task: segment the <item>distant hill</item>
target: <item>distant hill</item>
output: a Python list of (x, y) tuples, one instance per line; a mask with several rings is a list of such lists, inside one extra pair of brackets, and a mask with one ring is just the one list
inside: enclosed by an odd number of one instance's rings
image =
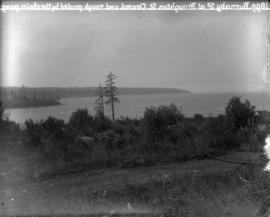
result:
[[(4, 88), (7, 95), (13, 94), (13, 95), (17, 93), (17, 95), (21, 92), (26, 95), (31, 96), (35, 94), (35, 95), (39, 95), (44, 97), (56, 99), (62, 98), (79, 97), (88, 97), (95, 96), (96, 91), (98, 87), (40, 87), (36, 88), (30, 87), (8, 87)], [(170, 88), (144, 88), (146, 87), (140, 88), (138, 87), (134, 88), (124, 87), (120, 87), (117, 92), (121, 95), (147, 94), (164, 94), (177, 93), (181, 94), (186, 93), (190, 93), (190, 91), (182, 89)]]
[(138, 94), (162, 94), (179, 93), (190, 93), (190, 91), (182, 89), (172, 88), (119, 88), (119, 94), (123, 95)]

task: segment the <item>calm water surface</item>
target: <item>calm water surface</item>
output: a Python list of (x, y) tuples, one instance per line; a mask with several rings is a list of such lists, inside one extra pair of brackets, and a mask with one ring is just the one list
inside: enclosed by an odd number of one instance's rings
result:
[[(259, 110), (270, 110), (270, 96), (263, 93), (201, 93), (181, 94), (166, 94), (144, 95), (124, 95), (120, 96), (120, 103), (116, 105), (116, 116), (118, 117), (122, 116), (137, 117), (141, 117), (146, 107), (164, 105), (168, 105), (173, 102), (179, 107), (181, 107), (186, 116), (191, 116), (196, 113), (200, 113), (207, 116), (211, 113), (213, 115), (224, 113), (224, 108), (231, 97), (236, 96), (241, 96), (242, 99), (248, 99)], [(96, 97), (84, 97), (82, 98), (65, 98), (61, 99), (62, 105), (56, 106), (33, 108), (11, 109), (7, 110), (10, 119), (15, 121), (21, 123), (30, 118), (36, 121), (48, 117), (49, 115), (68, 121), (71, 114), (79, 108), (87, 108), (91, 114), (94, 114), (95, 101)], [(109, 116), (110, 110), (108, 108), (106, 112)]]

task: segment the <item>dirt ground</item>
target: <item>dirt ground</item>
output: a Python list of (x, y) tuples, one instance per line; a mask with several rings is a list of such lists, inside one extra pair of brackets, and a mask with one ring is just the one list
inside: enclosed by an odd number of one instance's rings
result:
[[(172, 178), (195, 173), (210, 174), (216, 172), (223, 172), (234, 169), (240, 165), (217, 160), (198, 160), (182, 163), (176, 163), (145, 168), (125, 169), (109, 169), (89, 171), (76, 174), (69, 174), (56, 176), (48, 179), (35, 177), (33, 174), (37, 168), (36, 160), (33, 160), (39, 156), (22, 156), (17, 153), (10, 154), (2, 152), (0, 159), (0, 203), (1, 201), (0, 215), (51, 215), (67, 213), (77, 214), (122, 212), (123, 213), (158, 213), (159, 211), (147, 206), (144, 204), (130, 204), (126, 201), (87, 201), (87, 195), (81, 196), (90, 192), (105, 192), (109, 189), (120, 189), (128, 185), (143, 183), (148, 183), (158, 180), (168, 180)], [(260, 154), (256, 153), (238, 152), (240, 153), (233, 153), (223, 157), (226, 160), (241, 160), (245, 161), (258, 158)], [(253, 206), (251, 213), (258, 209)], [(244, 207), (243, 210), (248, 210)]]

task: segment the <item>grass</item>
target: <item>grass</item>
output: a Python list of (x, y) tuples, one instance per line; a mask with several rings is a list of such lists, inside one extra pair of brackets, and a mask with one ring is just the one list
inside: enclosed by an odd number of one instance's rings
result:
[[(250, 217), (254, 216), (260, 204), (270, 193), (270, 187), (268, 187), (270, 176), (267, 172), (262, 172), (262, 168), (257, 167), (245, 166), (233, 171), (228, 171), (225, 173), (199, 174), (187, 175), (180, 177), (165, 177), (160, 180), (133, 185), (128, 185), (124, 186), (120, 189), (114, 189), (98, 192), (86, 192), (81, 198), (81, 209), (77, 212), (92, 210), (88, 207), (93, 201), (93, 208), (99, 209), (96, 204), (105, 209), (104, 214), (98, 216), (169, 216), (192, 217)], [(3, 149), (7, 151), (10, 147), (15, 152), (22, 153), (17, 148), (22, 144), (13, 142), (6, 138), (1, 141)], [(102, 155), (104, 151), (95, 149), (95, 156)], [(133, 208), (130, 211), (128, 204)], [(74, 208), (78, 209), (77, 203)]]
[[(228, 171), (224, 173), (186, 175), (182, 177), (174, 177), (171, 179), (165, 179), (161, 181), (155, 181), (151, 183), (145, 183), (134, 185), (127, 185), (121, 189), (113, 190), (108, 190), (100, 192), (88, 192), (87, 197), (88, 201), (98, 200), (101, 201), (121, 201), (136, 207), (145, 206), (152, 210), (152, 217), (159, 213), (164, 216), (195, 217), (243, 217), (254, 216), (258, 208), (261, 201), (266, 197), (269, 192), (268, 186), (263, 183), (269, 179), (268, 174), (260, 172), (258, 168), (251, 168), (250, 166), (239, 168), (233, 171)], [(133, 211), (135, 212), (141, 208), (136, 208)], [(125, 216), (123, 213), (119, 216)]]

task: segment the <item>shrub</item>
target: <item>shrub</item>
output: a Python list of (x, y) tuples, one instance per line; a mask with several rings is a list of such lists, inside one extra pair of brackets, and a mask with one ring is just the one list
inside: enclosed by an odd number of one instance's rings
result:
[(199, 122), (203, 122), (204, 120), (204, 116), (200, 114), (196, 113), (193, 117), (194, 121)]
[(0, 89), (0, 136), (1, 136), (7, 133), (14, 133), (18, 134), (19, 130), (19, 126), (18, 124), (14, 122), (9, 120), (8, 114), (6, 113), (5, 112), (1, 97), (1, 87)]
[(241, 102), (241, 99), (238, 97), (233, 97), (229, 102), (226, 107), (225, 110), (226, 116), (228, 117), (232, 124), (232, 129), (234, 133), (235, 133), (239, 132), (242, 128), (242, 130), (246, 130), (249, 132), (257, 126), (257, 119), (256, 115), (255, 106), (252, 106), (248, 100), (245, 100), (245, 102)]
[(231, 125), (231, 123), (226, 116), (222, 115), (220, 115), (216, 117), (211, 117), (207, 119), (203, 128), (203, 133), (205, 137), (205, 142), (206, 140), (209, 145), (209, 147), (217, 149), (222, 150), (230, 148), (235, 148), (240, 146), (241, 142), (238, 135), (234, 133), (233, 133)]
[(174, 143), (181, 141), (179, 142), (184, 142), (196, 137), (198, 135), (199, 131), (199, 129), (197, 125), (188, 120), (184, 120), (184, 121), (172, 127), (168, 127), (167, 141)]
[(131, 139), (128, 134), (129, 133), (122, 134), (112, 131), (114, 130), (111, 130), (98, 134), (98, 143), (100, 144), (104, 144), (106, 149), (107, 150), (111, 152), (115, 151), (124, 150), (130, 147), (130, 143)]
[(77, 111), (73, 112), (68, 123), (69, 126), (72, 132), (78, 135), (78, 134), (81, 135), (92, 136), (93, 132), (92, 127), (93, 129), (94, 123), (94, 118), (89, 114), (87, 109), (78, 109)]
[[(44, 133), (42, 127), (42, 125), (37, 123), (34, 123), (32, 119), (29, 119), (25, 121), (24, 126), (25, 124), (26, 139), (27, 139), (26, 143), (31, 146), (36, 147), (40, 147), (42, 145), (41, 142), (42, 137), (44, 137), (43, 135)], [(42, 124), (42, 121), (41, 122)]]
[(181, 111), (174, 105), (176, 104), (171, 104), (168, 106), (163, 106), (146, 108), (143, 118), (143, 123), (146, 130), (146, 134), (149, 139), (153, 141), (157, 141), (164, 138), (164, 137), (167, 133), (168, 127), (174, 125), (175, 125), (180, 122), (184, 119), (184, 117)]
[(112, 122), (108, 117), (104, 116), (95, 116), (93, 127), (93, 130), (96, 132), (103, 132), (111, 129), (112, 127)]
[(45, 130), (47, 134), (52, 136), (56, 139), (63, 139), (69, 136), (68, 132), (66, 131), (64, 121), (59, 119), (57, 119), (51, 116), (49, 116), (45, 121), (41, 123), (41, 127)]
[(26, 121), (25, 124), (26, 130), (25, 128), (26, 136), (27, 140), (25, 141), (32, 147), (38, 147), (41, 152), (44, 153), (44, 157), (49, 160), (57, 161), (62, 160), (68, 161), (73, 160), (80, 159), (85, 156), (91, 154), (92, 147), (76, 138), (64, 122), (63, 120), (60, 120), (53, 117), (49, 117), (44, 121), (42, 120), (39, 122), (34, 123), (31, 119)]

